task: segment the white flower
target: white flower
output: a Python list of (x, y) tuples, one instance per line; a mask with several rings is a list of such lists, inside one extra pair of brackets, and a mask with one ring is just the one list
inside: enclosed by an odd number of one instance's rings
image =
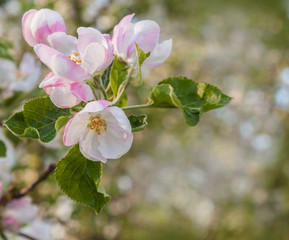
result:
[(100, 100), (89, 103), (67, 123), (64, 133), (64, 145), (69, 146), (79, 143), (80, 145), (80, 150), (85, 157), (91, 160), (105, 162), (109, 159), (116, 159), (128, 152), (132, 144), (133, 138), (130, 123), (123, 110), (117, 107), (107, 107), (112, 103), (104, 100)]

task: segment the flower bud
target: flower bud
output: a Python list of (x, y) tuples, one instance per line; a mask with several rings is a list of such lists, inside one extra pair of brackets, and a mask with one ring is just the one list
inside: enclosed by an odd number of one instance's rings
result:
[(22, 28), (23, 36), (27, 43), (32, 47), (37, 44), (40, 43), (48, 44), (47, 37), (53, 33), (58, 32), (65, 32), (66, 30), (65, 24), (63, 19), (61, 15), (57, 12), (49, 9), (43, 9), (39, 10), (31, 9), (24, 14), (22, 20)]

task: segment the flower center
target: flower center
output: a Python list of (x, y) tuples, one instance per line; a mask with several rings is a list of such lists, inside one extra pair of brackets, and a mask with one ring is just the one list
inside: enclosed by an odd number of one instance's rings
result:
[(100, 114), (96, 114), (98, 115), (92, 116), (89, 118), (90, 121), (87, 126), (88, 128), (96, 132), (98, 134), (96, 135), (101, 135), (101, 131), (106, 131), (107, 129), (107, 125), (105, 120), (101, 118), (101, 115)]
[(78, 65), (81, 65), (82, 61), (80, 57), (80, 53), (75, 51), (71, 52), (74, 53), (72, 55), (68, 56), (68, 58)]

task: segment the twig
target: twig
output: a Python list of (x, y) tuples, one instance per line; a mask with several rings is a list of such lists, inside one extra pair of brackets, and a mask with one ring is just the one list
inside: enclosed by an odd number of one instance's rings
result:
[(28, 239), (31, 240), (39, 240), (35, 238), (23, 233), (19, 232), (18, 235)]
[(50, 164), (48, 169), (38, 178), (38, 180), (29, 186), (26, 187), (20, 190), (19, 190), (14, 187), (13, 187), (1, 198), (0, 203), (0, 207), (3, 206), (4, 206), (10, 201), (13, 199), (21, 198), (31, 191), (34, 190), (35, 187), (44, 180), (53, 172), (56, 167), (56, 164)]
[(50, 164), (48, 169), (40, 176), (38, 180), (29, 186), (26, 187), (20, 190), (18, 193), (14, 194), (13, 195), (14, 198), (20, 198), (24, 196), (29, 192), (33, 190), (38, 184), (44, 180), (55, 170), (56, 166), (56, 164), (52, 163), (54, 164)]

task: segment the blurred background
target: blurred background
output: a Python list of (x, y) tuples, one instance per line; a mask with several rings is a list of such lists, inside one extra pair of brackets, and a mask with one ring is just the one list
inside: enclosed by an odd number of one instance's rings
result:
[[(126, 0), (115, 1), (105, 0), (0, 0), (0, 38), (14, 43), (10, 53), (18, 63), (25, 51), (33, 52), (23, 39), (21, 31), (21, 19), (24, 12), (30, 9), (51, 8), (61, 13), (65, 19), (69, 34), (75, 35), (78, 26), (92, 26), (104, 32), (110, 32), (123, 16), (135, 12), (135, 20), (152, 19), (161, 26), (161, 40), (173, 38), (173, 50), (168, 60), (156, 69), (144, 72), (145, 86), (129, 89), (129, 105), (145, 103), (152, 87), (165, 77), (182, 75), (197, 81), (207, 82), (219, 87), (222, 91), (234, 98), (229, 106), (204, 114), (197, 127), (187, 127), (179, 110), (138, 110), (148, 115), (148, 126), (144, 131), (135, 133), (135, 140), (129, 153), (119, 160), (111, 160), (105, 165), (102, 182), (112, 199), (99, 216), (90, 209), (74, 203), (61, 192), (52, 176), (32, 193), (33, 201), (39, 204), (43, 217), (50, 219), (55, 240), (71, 239), (98, 240), (114, 239), (129, 240), (163, 239), (242, 240), (289, 240), (289, 50), (289, 0), (242, 0), (236, 1), (216, 0), (144, 0), (140, 1)], [(45, 146), (33, 140), (19, 141), (4, 130), (5, 135), (13, 145), (16, 164), (13, 169), (12, 180), (19, 186), (24, 186), (34, 181), (50, 162), (56, 162), (66, 153), (66, 148), (59, 148), (61, 139)], [(41, 93), (36, 86), (34, 90), (13, 98), (12, 105), (20, 107), (23, 101)], [(13, 109), (2, 104), (0, 112), (1, 121), (5, 121)], [(43, 66), (43, 75), (49, 71)]]

